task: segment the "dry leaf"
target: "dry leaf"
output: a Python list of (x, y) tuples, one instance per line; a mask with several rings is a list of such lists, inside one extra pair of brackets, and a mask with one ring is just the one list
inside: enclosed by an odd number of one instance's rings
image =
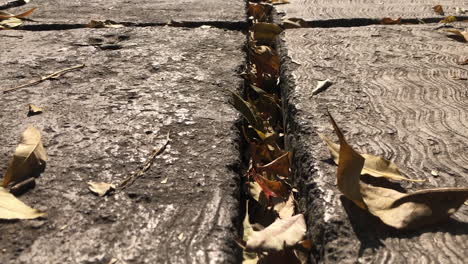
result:
[(287, 201), (281, 202), (274, 205), (273, 208), (278, 214), (279, 216), (279, 218), (284, 219), (291, 217), (294, 215), (295, 208), (294, 203), (294, 196), (292, 192), (291, 192)]
[(468, 65), (468, 59), (463, 60), (465, 61), (461, 61), (457, 64), (462, 65)]
[(273, 51), (270, 47), (262, 45), (263, 46), (257, 46), (251, 43), (250, 48), (251, 52), (250, 53), (252, 62), (256, 64), (258, 69), (261, 69), (262, 72), (268, 73), (275, 77), (279, 74), (280, 59), (277, 53)]
[(306, 226), (304, 218), (302, 214), (300, 214), (284, 219), (278, 219), (273, 223), (264, 229), (257, 232), (254, 230), (247, 241), (246, 246), (247, 250), (252, 251), (280, 251), (286, 248), (294, 246), (304, 238), (306, 231)]
[(456, 14), (461, 15), (461, 14), (465, 14), (468, 10), (464, 8), (456, 7), (455, 10)]
[(35, 219), (46, 214), (38, 210), (32, 208), (28, 206), (22, 202), (2, 187), (0, 187), (0, 219)]
[[(346, 142), (343, 135), (330, 114), (329, 115), (336, 133), (340, 139), (340, 147), (338, 171), (338, 187), (343, 194), (362, 208), (367, 210), (374, 215), (378, 217), (386, 224), (398, 229), (410, 229), (436, 223), (445, 220), (459, 208), (468, 198), (468, 188), (442, 188), (421, 190), (413, 193), (407, 194), (391, 189), (374, 186), (360, 182), (360, 169), (364, 167), (363, 157), (356, 153)], [(359, 194), (356, 194), (356, 186), (358, 184)], [(340, 177), (348, 179), (340, 181)]]
[(268, 42), (272, 42), (278, 34), (280, 34), (283, 30), (282, 28), (277, 25), (272, 23), (267, 23), (262, 22), (258, 23), (253, 24), (253, 30), (252, 28), (254, 40)]
[(262, 132), (265, 132), (265, 129), (260, 119), (252, 106), (246, 101), (241, 98), (237, 93), (231, 91), (232, 95), (232, 104), (247, 120), (252, 127)]
[(101, 21), (91, 20), (90, 23), (87, 24), (86, 27), (91, 28), (121, 28), (125, 26), (121, 24), (119, 24), (117, 22), (110, 20)]
[(0, 29), (9, 29), (14, 28), (20, 26), (23, 22), (22, 18), (28, 16), (33, 13), (36, 8), (33, 8), (23, 13), (16, 15), (14, 15), (8, 12), (4, 11), (0, 11)]
[(167, 177), (160, 182), (162, 184), (166, 184), (168, 181), (168, 177)]
[[(399, 170), (396, 165), (392, 162), (380, 157), (368, 154), (360, 154), (365, 160), (364, 166), (361, 172), (361, 175), (367, 174), (376, 177), (383, 177), (394, 180), (404, 180), (416, 182), (422, 182), (425, 180), (416, 180), (407, 178), (402, 176)], [(318, 134), (321, 139), (325, 142), (335, 163), (338, 164), (339, 160), (339, 153), (340, 145), (333, 142), (323, 134)]]
[(388, 25), (401, 24), (401, 18), (395, 19), (391, 19), (393, 18), (385, 17), (387, 18), (383, 18), (380, 22), (381, 24)]
[(288, 1), (290, 0), (267, 0), (268, 2), (274, 5), (285, 4), (291, 3)]
[(28, 116), (32, 116), (34, 115), (41, 114), (43, 111), (43, 109), (35, 105), (31, 104), (29, 104), (28, 107), (29, 108), (28, 112)]
[(36, 176), (44, 170), (47, 159), (47, 154), (42, 144), (40, 131), (33, 127), (29, 127), (23, 132), (21, 142), (18, 146), (3, 178), (2, 186), (4, 187), (11, 182), (19, 182), (32, 176)]
[(317, 84), (316, 88), (312, 91), (312, 95), (315, 95), (325, 90), (333, 84), (330, 79), (327, 79), (323, 81), (318, 81)]
[(270, 14), (273, 7), (272, 6), (272, 5), (260, 3), (250, 3), (249, 1), (248, 8), (248, 16), (253, 18), (259, 21), (263, 21), (267, 20), (268, 15)]
[(449, 23), (456, 22), (457, 20), (455, 16), (448, 16), (446, 17), (438, 23)]
[(367, 207), (364, 202), (360, 190), (360, 178), (361, 172), (365, 162), (364, 158), (351, 147), (347, 143), (344, 136), (331, 115), (329, 114), (330, 119), (336, 133), (339, 139), (340, 143), (339, 156), (337, 174), (337, 182), (338, 188), (346, 197), (352, 201), (361, 208), (364, 209)]
[(102, 197), (103, 196), (114, 190), (115, 190), (115, 186), (112, 184), (107, 183), (103, 182), (95, 182), (92, 181), (88, 182), (88, 187), (90, 191), (97, 194)]
[(438, 15), (442, 15), (443, 17), (444, 13), (443, 9), (441, 5), (437, 5), (433, 7), (434, 12), (438, 14)]
[(456, 39), (462, 42), (468, 42), (468, 32), (466, 31), (462, 31), (454, 29), (449, 29), (446, 31), (454, 34), (458, 37)]
[(270, 197), (286, 197), (290, 194), (288, 188), (284, 182), (280, 181), (276, 181), (267, 179), (260, 175), (255, 173), (251, 173), (253, 174), (253, 178), (260, 186), (267, 199), (270, 199)]
[(307, 26), (307, 22), (304, 19), (300, 18), (284, 18), (282, 21), (283, 28), (289, 29), (290, 28), (299, 28)]
[[(247, 199), (246, 204), (246, 211), (245, 216), (243, 222), (243, 241), (248, 241), (250, 237), (253, 233), (254, 231), (250, 222), (249, 217), (249, 203)], [(244, 247), (243, 254), (243, 264), (254, 264), (258, 262), (258, 257), (256, 253), (252, 252), (247, 252)]]
[(6, 19), (14, 17), (15, 18), (23, 18), (32, 14), (37, 8), (33, 8), (25, 12), (18, 14), (19, 15), (14, 15), (8, 12), (4, 11), (0, 11), (0, 20)]
[(258, 166), (257, 169), (259, 172), (263, 172), (263, 171), (276, 174), (280, 176), (289, 177), (290, 171), (290, 163), (292, 156), (292, 152), (286, 152), (281, 156), (269, 163), (263, 166)]

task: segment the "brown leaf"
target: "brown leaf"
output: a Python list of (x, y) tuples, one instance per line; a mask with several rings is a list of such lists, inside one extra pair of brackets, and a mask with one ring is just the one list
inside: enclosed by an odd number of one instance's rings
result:
[(33, 8), (23, 13), (17, 14), (19, 15), (14, 15), (10, 13), (4, 11), (0, 11), (0, 20), (11, 18), (23, 18), (27, 16), (28, 16), (34, 12), (37, 8)]
[(247, 9), (248, 15), (249, 17), (253, 17), (255, 19), (259, 21), (266, 21), (272, 9), (272, 5), (260, 3), (250, 3), (249, 1), (248, 7), (248, 11)]
[(258, 23), (254, 23), (252, 31), (253, 31), (253, 36), (254, 40), (266, 42), (270, 43), (271, 42), (275, 39), (275, 37), (283, 31), (283, 29), (277, 25), (272, 23), (267, 23), (262, 22)]
[(23, 132), (21, 142), (18, 146), (3, 178), (2, 186), (4, 187), (11, 182), (19, 182), (27, 178), (37, 175), (44, 170), (47, 159), (47, 154), (42, 144), (40, 131), (33, 127), (29, 127)]
[[(361, 175), (367, 174), (376, 177), (384, 177), (388, 179), (397, 180), (404, 180), (416, 182), (422, 182), (425, 180), (416, 180), (407, 178), (402, 176), (399, 170), (396, 165), (392, 162), (380, 157), (368, 154), (360, 154), (365, 160), (364, 166), (361, 172)], [(339, 160), (339, 153), (340, 145), (333, 142), (323, 134), (318, 134), (321, 139), (325, 142), (335, 163), (338, 164)]]
[(251, 104), (240, 97), (241, 96), (234, 92), (231, 92), (233, 100), (231, 102), (234, 107), (245, 117), (250, 125), (254, 128), (262, 132), (266, 132), (266, 130), (263, 125), (261, 120)]
[(329, 116), (335, 132), (339, 138), (340, 144), (339, 156), (337, 174), (337, 182), (338, 188), (346, 197), (352, 201), (362, 209), (366, 209), (367, 207), (364, 202), (360, 190), (360, 177), (362, 169), (364, 165), (365, 159), (350, 146), (349, 146), (344, 137), (344, 136), (331, 115), (332, 114), (328, 114)]
[(46, 214), (38, 210), (32, 208), (28, 206), (22, 202), (2, 187), (0, 187), (0, 219), (32, 219), (40, 217)]
[[(340, 140), (340, 147), (338, 171), (337, 175), (338, 179), (338, 187), (343, 194), (362, 208), (367, 210), (374, 215), (378, 217), (387, 225), (400, 229), (410, 229), (436, 223), (445, 220), (459, 208), (468, 198), (468, 188), (442, 188), (421, 190), (410, 194), (406, 194), (395, 190), (371, 185), (359, 181), (360, 175), (360, 171), (364, 166), (363, 157), (356, 153), (346, 142), (343, 135), (330, 114), (329, 114), (331, 121)], [(340, 177), (349, 178), (342, 181), (340, 185)], [(359, 194), (357, 194), (355, 184), (358, 184)], [(340, 168), (345, 172), (340, 174)]]
[(455, 39), (462, 42), (468, 42), (468, 32), (466, 31), (462, 31), (455, 29), (449, 29), (446, 31), (455, 34), (456, 38)]
[(437, 5), (433, 7), (434, 12), (438, 14), (438, 15), (442, 15), (443, 17), (444, 13), (443, 9), (441, 5)]
[(299, 214), (285, 219), (278, 219), (273, 223), (261, 231), (253, 231), (246, 244), (247, 251), (264, 251), (271, 252), (269, 251), (277, 252), (289, 247), (292, 247), (301, 241), (305, 235), (306, 231), (306, 226), (303, 214)]
[(273, 76), (278, 76), (279, 70), (280, 60), (278, 54), (269, 47), (264, 45), (258, 46), (251, 44), (250, 47), (251, 52), (250, 53), (252, 62), (258, 67), (256, 68), (261, 68), (263, 72), (269, 73)]
[(385, 18), (383, 18), (380, 22), (381, 24), (388, 25), (401, 24), (401, 18), (394, 19), (387, 17)]
[(292, 156), (292, 152), (286, 152), (281, 156), (269, 163), (263, 166), (258, 166), (257, 169), (260, 173), (264, 171), (268, 173), (271, 173), (276, 174), (280, 176), (289, 177), (290, 173), (290, 163)]
[(28, 116), (31, 116), (40, 114), (44, 111), (43, 110), (42, 108), (37, 106), (33, 104), (29, 104), (28, 107), (29, 108), (28, 112)]
[(286, 197), (289, 195), (289, 191), (287, 186), (281, 181), (269, 180), (258, 174), (254, 173), (251, 174), (253, 174), (253, 178), (260, 186), (267, 199), (271, 197)]

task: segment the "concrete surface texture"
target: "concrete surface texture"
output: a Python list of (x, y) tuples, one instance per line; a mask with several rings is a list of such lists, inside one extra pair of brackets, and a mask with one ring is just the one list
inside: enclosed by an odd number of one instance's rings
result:
[[(340, 194), (336, 187), (336, 166), (330, 164), (330, 154), (316, 132), (333, 136), (333, 131), (326, 113), (327, 108), (341, 127), (350, 144), (361, 153), (371, 153), (393, 160), (409, 178), (427, 180), (422, 184), (405, 182), (395, 183), (395, 188), (411, 191), (434, 187), (459, 187), (468, 186), (468, 119), (465, 111), (468, 107), (467, 81), (468, 73), (466, 67), (456, 63), (467, 59), (468, 47), (465, 43), (458, 42), (435, 30), (438, 24), (405, 26), (374, 26), (351, 28), (313, 29), (299, 29), (287, 30), (283, 37), (284, 75), (289, 81), (284, 84), (289, 109), (286, 114), (288, 121), (289, 145), (295, 153), (296, 175), (308, 194), (302, 205), (306, 210), (313, 235), (321, 244), (324, 263), (465, 263), (468, 250), (468, 206), (462, 207), (451, 220), (438, 226), (412, 231), (397, 231), (386, 227), (376, 218), (361, 210)], [(311, 96), (318, 80), (332, 79), (333, 85), (319, 94)]]
[[(0, 59), (5, 63), (0, 75), (3, 88), (13, 87), (52, 72), (81, 63), (87, 64), (85, 68), (68, 73), (57, 79), (1, 95), (0, 171), (4, 172), (21, 134), (31, 124), (42, 131), (44, 145), (50, 158), (44, 173), (38, 178), (36, 187), (20, 197), (27, 204), (47, 212), (47, 218), (37, 220), (9, 222), (2, 221), (0, 225), (0, 263), (108, 263), (114, 257), (124, 263), (234, 263), (239, 251), (233, 240), (238, 237), (238, 168), (237, 130), (234, 125), (238, 115), (228, 103), (228, 89), (237, 90), (242, 82), (236, 71), (243, 62), (244, 35), (240, 32), (209, 28), (190, 29), (163, 27), (146, 28), (96, 29), (33, 32), (23, 31), (3, 31)], [(161, 146), (168, 132), (171, 139), (167, 148), (156, 160), (152, 168), (142, 177), (124, 191), (108, 197), (98, 197), (89, 192), (86, 182), (91, 180), (118, 183), (142, 165), (153, 149)], [(26, 117), (28, 103), (44, 107), (44, 114)]]
[(398, 18), (421, 18), (442, 17), (434, 12), (432, 7), (439, 4), (443, 6), (446, 15), (457, 15), (456, 10), (457, 7), (466, 7), (467, 3), (463, 0), (397, 0), (393, 1), (389, 0), (300, 0), (291, 0), (290, 4), (280, 5), (276, 6), (277, 11), (286, 14), (287, 17), (301, 18), (307, 21), (335, 19), (353, 19), (364, 18), (381, 19), (385, 17)]
[(39, 8), (34, 12), (34, 18), (38, 23), (57, 24), (85, 24), (90, 22), (90, 20), (112, 20), (120, 22), (147, 23), (166, 23), (172, 20), (177, 21), (192, 21), (245, 22), (245, 1), (241, 0), (232, 0), (228, 1), (220, 0), (206, 0), (202, 1), (192, 0), (153, 1), (149, 0), (130, 1), (126, 0), (75, 1), (61, 0), (44, 0), (42, 1), (32, 1), (26, 6)]

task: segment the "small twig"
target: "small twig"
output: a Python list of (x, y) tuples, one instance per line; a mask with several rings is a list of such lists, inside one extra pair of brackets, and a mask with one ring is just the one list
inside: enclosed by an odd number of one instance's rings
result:
[(24, 37), (22, 36), (9, 35), (5, 35), (1, 34), (0, 37), (1, 37), (16, 38), (21, 39)]
[(148, 159), (143, 165), (142, 168), (135, 173), (133, 173), (126, 178), (123, 182), (118, 185), (116, 189), (118, 190), (122, 190), (134, 183), (136, 179), (137, 179), (144, 175), (145, 172), (151, 167), (154, 162), (155, 158), (163, 152), (168, 144), (170, 140), (169, 136), (170, 132), (167, 133), (167, 134), (165, 143), (159, 148), (158, 149), (154, 149), (151, 155)]
[(3, 89), (3, 93), (5, 93), (23, 88), (37, 84), (38, 84), (46, 80), (60, 77), (62, 75), (70, 71), (85, 67), (85, 64), (81, 64), (75, 66), (64, 69), (58, 71), (53, 73), (46, 76), (43, 76), (39, 79), (22, 85), (4, 90)]

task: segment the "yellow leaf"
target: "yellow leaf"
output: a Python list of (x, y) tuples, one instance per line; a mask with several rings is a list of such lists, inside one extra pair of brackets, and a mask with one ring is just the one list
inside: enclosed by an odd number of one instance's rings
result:
[(253, 27), (253, 32), (254, 40), (260, 41), (271, 42), (273, 41), (275, 37), (283, 31), (283, 29), (277, 25), (272, 23), (267, 23), (262, 22), (258, 23), (255, 23)]
[(25, 179), (33, 176), (37, 176), (44, 170), (47, 159), (47, 154), (42, 144), (40, 131), (33, 127), (29, 127), (23, 132), (21, 142), (18, 146), (3, 178), (2, 186), (4, 187), (11, 182), (19, 182)]
[(0, 219), (35, 219), (46, 214), (38, 210), (32, 208), (28, 206), (22, 202), (2, 187), (0, 187)]
[[(399, 170), (396, 165), (392, 162), (380, 157), (368, 154), (360, 154), (365, 160), (364, 166), (361, 172), (361, 175), (367, 174), (376, 177), (383, 177), (394, 180), (404, 180), (416, 182), (422, 182), (425, 180), (416, 180), (407, 178), (402, 176)], [(335, 164), (338, 164), (339, 156), (339, 151), (340, 145), (333, 142), (328, 138), (324, 135), (318, 134), (321, 139), (325, 142), (334, 160)]]
[(457, 20), (455, 16), (448, 16), (446, 17), (438, 23), (449, 23), (456, 22)]

